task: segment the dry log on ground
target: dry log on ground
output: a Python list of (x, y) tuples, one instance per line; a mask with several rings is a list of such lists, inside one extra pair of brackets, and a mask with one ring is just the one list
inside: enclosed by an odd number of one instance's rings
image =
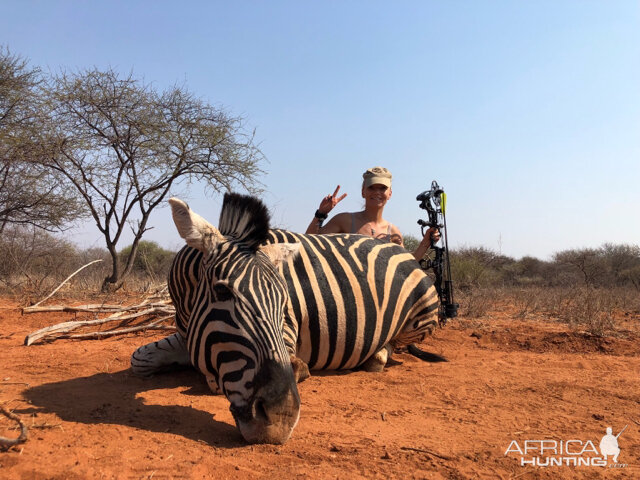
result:
[(94, 304), (89, 304), (85, 305), (75, 306), (57, 305), (38, 307), (33, 306), (22, 308), (22, 314), (37, 313), (56, 312), (79, 313), (84, 313), (88, 312), (93, 313), (110, 313), (123, 311), (127, 308), (120, 305)]
[[(176, 330), (172, 325), (161, 325), (161, 323), (172, 319), (175, 314), (175, 309), (164, 291), (147, 297), (142, 303), (128, 306), (116, 305), (93, 304), (76, 306), (67, 306), (63, 305), (25, 308), (22, 313), (61, 312), (68, 312), (82, 314), (96, 314), (109, 313), (108, 317), (69, 321), (46, 327), (31, 333), (26, 337), (24, 343), (28, 346), (40, 341), (50, 341), (63, 338), (86, 339), (94, 339), (151, 329), (156, 330)], [(96, 328), (95, 327), (107, 326), (107, 330), (83, 332), (75, 334), (68, 333), (78, 329)]]
[(154, 322), (133, 327), (121, 329), (96, 332), (91, 332), (83, 334), (63, 335), (56, 338), (85, 339), (95, 339), (135, 332), (149, 330), (167, 330), (176, 331), (176, 326), (160, 325), (161, 322), (166, 321), (173, 318), (173, 315), (165, 317), (161, 318)]

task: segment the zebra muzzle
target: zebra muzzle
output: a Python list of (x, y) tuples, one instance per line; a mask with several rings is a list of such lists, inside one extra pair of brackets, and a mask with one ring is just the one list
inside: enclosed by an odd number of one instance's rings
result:
[[(248, 403), (242, 406), (230, 405), (230, 410), (241, 433), (248, 443), (262, 443), (283, 444), (288, 440), (299, 419), (300, 401), (296, 383), (289, 364), (288, 370), (278, 365), (278, 369), (284, 369), (275, 373), (271, 371), (267, 381), (257, 388), (253, 397)], [(274, 369), (270, 365), (268, 369)]]

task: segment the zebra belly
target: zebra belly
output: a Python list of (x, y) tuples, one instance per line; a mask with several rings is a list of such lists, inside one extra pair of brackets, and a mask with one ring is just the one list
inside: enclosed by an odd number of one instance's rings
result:
[(297, 356), (307, 364), (310, 370), (343, 370), (356, 368), (364, 363), (391, 340), (392, 335), (388, 334), (383, 337), (379, 336), (367, 343), (366, 350), (362, 341), (356, 342), (348, 342), (347, 336), (343, 334), (344, 330), (331, 335), (329, 331), (321, 332), (317, 341), (313, 341), (308, 323), (301, 326), (298, 344)]

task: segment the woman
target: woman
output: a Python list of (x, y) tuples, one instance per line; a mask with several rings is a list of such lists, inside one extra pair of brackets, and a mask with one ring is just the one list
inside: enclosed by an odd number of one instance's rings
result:
[[(346, 193), (338, 197), (340, 186), (338, 185), (334, 193), (323, 198), (318, 209), (315, 214), (305, 233), (310, 234), (349, 233), (356, 233), (366, 235), (404, 246), (402, 235), (396, 226), (387, 221), (383, 217), (384, 207), (392, 195), (391, 184), (392, 175), (385, 167), (374, 167), (363, 173), (362, 196), (365, 200), (365, 208), (361, 212), (341, 213), (335, 216), (323, 227), (323, 223), (329, 212), (342, 200), (346, 197)], [(428, 229), (416, 250), (412, 252), (416, 260), (421, 260), (432, 243), (439, 241), (440, 235), (438, 229), (433, 227)]]

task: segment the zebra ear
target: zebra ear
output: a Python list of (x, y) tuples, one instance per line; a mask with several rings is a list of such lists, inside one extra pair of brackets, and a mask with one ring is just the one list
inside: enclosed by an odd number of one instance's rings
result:
[(180, 235), (186, 242), (190, 246), (208, 255), (220, 241), (225, 239), (216, 228), (199, 215), (190, 210), (189, 206), (183, 201), (175, 197), (168, 200), (172, 209), (172, 214), (174, 222)]
[(294, 257), (299, 253), (301, 245), (300, 243), (284, 243), (280, 244), (271, 244), (260, 246), (259, 250), (265, 254), (273, 264), (277, 267), (283, 263)]

